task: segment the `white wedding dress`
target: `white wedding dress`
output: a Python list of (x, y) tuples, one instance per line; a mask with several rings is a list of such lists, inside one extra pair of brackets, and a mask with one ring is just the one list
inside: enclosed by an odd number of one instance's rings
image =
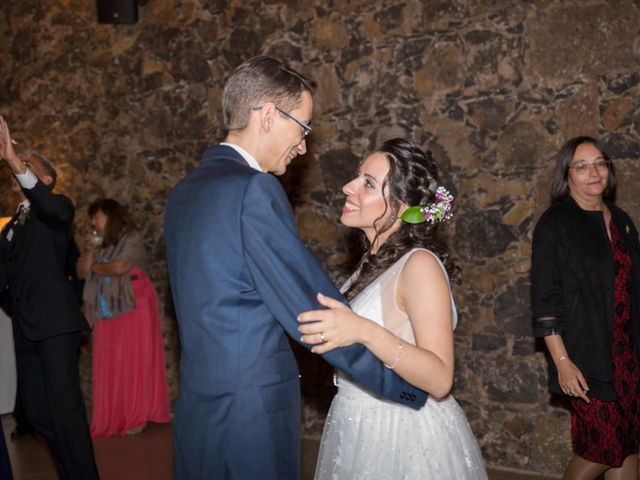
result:
[[(487, 478), (482, 456), (464, 413), (451, 394), (443, 400), (428, 398), (426, 405), (418, 411), (390, 402), (366, 391), (342, 372), (338, 372), (336, 379), (338, 391), (329, 410), (321, 442), (315, 478), (321, 480), (398, 480), (402, 479), (413, 480), (462, 480)], [(395, 300), (397, 277), (414, 249), (406, 254), (353, 299), (351, 306), (355, 312), (380, 324), (407, 342), (416, 344), (407, 315), (398, 308)], [(457, 325), (457, 313), (451, 297), (453, 328)], [(353, 278), (345, 284), (345, 290)]]

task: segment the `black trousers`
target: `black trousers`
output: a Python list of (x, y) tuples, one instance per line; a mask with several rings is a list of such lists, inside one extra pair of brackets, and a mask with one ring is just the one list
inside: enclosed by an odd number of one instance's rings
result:
[(12, 480), (13, 478), (10, 460), (6, 445), (2, 425), (0, 421), (0, 480)]
[(81, 336), (80, 332), (60, 335), (34, 342), (26, 338), (15, 320), (13, 324), (19, 387), (22, 402), (27, 419), (35, 429), (43, 435), (56, 462), (60, 478), (64, 480), (92, 480), (98, 477), (82, 394), (80, 388), (78, 366), (78, 352)]
[(16, 425), (15, 429), (22, 434), (33, 430), (33, 428), (26, 417), (20, 394), (19, 388), (17, 388), (13, 416)]

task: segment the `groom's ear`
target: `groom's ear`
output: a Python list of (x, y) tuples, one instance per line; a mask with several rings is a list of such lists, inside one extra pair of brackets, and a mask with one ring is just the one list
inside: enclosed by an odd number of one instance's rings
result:
[(270, 132), (273, 127), (273, 124), (277, 110), (275, 104), (272, 102), (265, 102), (262, 107), (260, 111), (260, 121), (261, 129), (266, 132)]

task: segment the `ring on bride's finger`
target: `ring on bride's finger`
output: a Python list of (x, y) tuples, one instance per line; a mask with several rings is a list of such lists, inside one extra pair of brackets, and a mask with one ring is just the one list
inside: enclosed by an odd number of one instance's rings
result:
[(324, 343), (326, 341), (325, 338), (324, 334), (325, 333), (321, 332), (320, 337), (322, 342)]

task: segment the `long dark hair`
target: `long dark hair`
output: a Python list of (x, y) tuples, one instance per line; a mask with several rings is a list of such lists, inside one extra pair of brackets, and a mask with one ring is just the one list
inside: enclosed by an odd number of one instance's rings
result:
[(568, 175), (572, 160), (578, 147), (583, 144), (590, 144), (599, 150), (605, 160), (609, 162), (608, 179), (607, 186), (603, 193), (603, 198), (611, 201), (615, 201), (617, 184), (615, 174), (615, 168), (604, 148), (601, 142), (590, 136), (578, 136), (570, 139), (561, 148), (556, 157), (556, 163), (551, 192), (551, 203), (553, 204), (562, 200), (569, 194)]
[(389, 171), (382, 185), (382, 192), (388, 192), (385, 198), (385, 210), (379, 220), (390, 210), (391, 214), (388, 221), (382, 225), (375, 222), (376, 236), (367, 249), (357, 268), (359, 275), (348, 291), (348, 297), (353, 297), (412, 248), (421, 247), (433, 251), (443, 263), (452, 281), (459, 282), (460, 276), (460, 269), (449, 260), (444, 243), (438, 235), (439, 225), (430, 223), (412, 224), (402, 222), (399, 229), (389, 236), (376, 254), (372, 254), (372, 248), (378, 238), (392, 227), (393, 223), (401, 213), (401, 201), (408, 206), (433, 204), (436, 191), (440, 184), (438, 167), (430, 151), (425, 152), (418, 146), (402, 138), (395, 138), (385, 142), (375, 151), (383, 154), (389, 162)]
[(132, 231), (138, 230), (131, 216), (125, 207), (115, 200), (108, 198), (95, 201), (89, 206), (88, 211), (89, 216), (93, 217), (96, 213), (101, 212), (105, 214), (107, 218), (105, 229), (103, 236), (103, 241), (102, 246), (116, 245), (125, 234)]

